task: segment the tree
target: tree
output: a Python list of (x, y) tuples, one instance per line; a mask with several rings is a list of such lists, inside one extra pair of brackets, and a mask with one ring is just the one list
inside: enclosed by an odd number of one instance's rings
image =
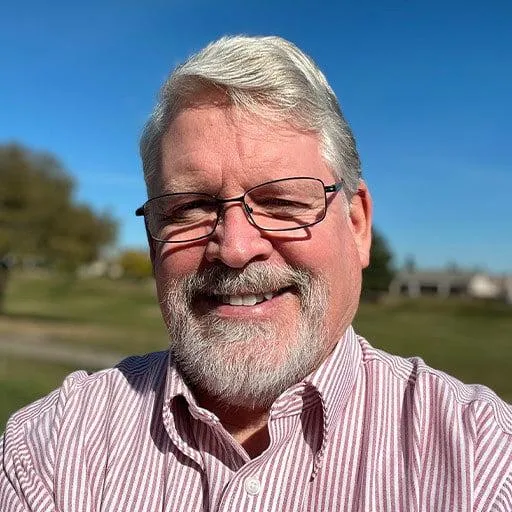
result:
[[(81, 264), (90, 262), (97, 258), (101, 250), (115, 239), (117, 228), (116, 222), (107, 213), (97, 214), (89, 206), (75, 203), (73, 197), (73, 181), (55, 157), (48, 154), (34, 152), (16, 144), (0, 145), (0, 262), (8, 258), (17, 261), (30, 259), (48, 267), (71, 271)], [(3, 265), (4, 280), (0, 278), (0, 304), (5, 288), (8, 265)]]
[(121, 267), (122, 267), (124, 276), (131, 279), (139, 280), (151, 278), (153, 274), (152, 265), (149, 255), (147, 251), (137, 250), (132, 249), (123, 251), (120, 256), (118, 262)]
[(390, 284), (394, 276), (394, 271), (392, 263), (393, 258), (392, 253), (386, 240), (382, 234), (374, 228), (372, 231), (372, 245), (370, 253), (370, 264), (363, 272), (362, 298), (368, 300), (376, 300), (382, 295), (387, 293)]

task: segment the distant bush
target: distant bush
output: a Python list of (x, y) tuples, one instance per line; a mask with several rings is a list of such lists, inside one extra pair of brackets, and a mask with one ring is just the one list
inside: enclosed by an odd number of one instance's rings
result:
[(151, 278), (153, 274), (151, 261), (147, 252), (139, 250), (126, 250), (119, 256), (119, 263), (123, 270), (124, 271), (123, 276), (130, 279), (142, 280), (143, 279)]
[(393, 265), (393, 255), (388, 243), (384, 236), (374, 228), (372, 231), (372, 244), (370, 254), (370, 261), (369, 265), (363, 272), (362, 295), (362, 299), (368, 301), (376, 301), (382, 296), (388, 293), (389, 286), (394, 276), (395, 271)]

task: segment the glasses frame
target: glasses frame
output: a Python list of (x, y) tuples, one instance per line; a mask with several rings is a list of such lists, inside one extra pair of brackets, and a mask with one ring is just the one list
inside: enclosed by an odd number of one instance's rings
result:
[[(222, 206), (227, 203), (240, 202), (250, 223), (262, 231), (275, 232), (286, 231), (290, 231), (307, 228), (319, 223), (325, 218), (329, 204), (327, 197), (327, 193), (336, 193), (341, 190), (343, 186), (343, 182), (339, 181), (329, 185), (325, 185), (321, 179), (313, 177), (301, 177), (291, 177), (278, 179), (262, 183), (250, 188), (241, 195), (233, 198), (220, 198), (207, 193), (187, 192), (166, 193), (149, 199), (135, 211), (135, 216), (143, 216), (146, 230), (152, 240), (162, 243), (187, 243), (208, 238), (213, 235), (218, 225), (221, 214)], [(290, 181), (291, 180), (314, 180), (318, 182), (322, 185), (324, 193), (324, 205), (323, 214), (321, 218), (309, 224), (287, 228), (262, 228), (255, 222), (252, 216), (253, 209), (246, 203), (245, 198), (252, 191), (262, 186), (280, 182)], [(148, 225), (146, 214), (146, 208), (155, 200), (167, 197), (180, 196), (178, 195), (193, 194), (197, 196), (203, 196), (213, 200), (217, 203), (216, 218), (214, 226), (209, 234), (191, 239), (183, 240), (163, 240), (152, 235)]]

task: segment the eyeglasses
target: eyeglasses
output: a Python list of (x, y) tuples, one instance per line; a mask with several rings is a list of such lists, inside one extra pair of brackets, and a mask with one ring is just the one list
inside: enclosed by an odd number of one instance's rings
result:
[(168, 243), (190, 242), (211, 236), (214, 232), (221, 217), (224, 203), (241, 202), (250, 222), (259, 229), (265, 231), (289, 231), (308, 227), (320, 222), (325, 218), (327, 207), (327, 193), (337, 193), (342, 187), (341, 181), (327, 186), (320, 179), (309, 177), (293, 177), (275, 180), (252, 187), (239, 197), (225, 199), (202, 193), (182, 192), (166, 194), (150, 199), (134, 213), (138, 216), (144, 216), (147, 230), (152, 239), (159, 242)]

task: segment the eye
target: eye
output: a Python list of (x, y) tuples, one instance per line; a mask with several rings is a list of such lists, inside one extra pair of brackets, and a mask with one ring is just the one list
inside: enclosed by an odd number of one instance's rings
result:
[(214, 198), (208, 196), (195, 194), (175, 194), (159, 198), (150, 204), (151, 208), (149, 218), (149, 222), (157, 229), (161, 229), (167, 226), (179, 224), (180, 225), (188, 225), (196, 223), (200, 223), (205, 220), (209, 221), (216, 216), (217, 204)]
[(216, 211), (217, 206), (215, 202), (206, 198), (201, 198), (183, 202), (182, 203), (171, 206), (166, 216), (172, 222), (177, 222), (200, 216), (208, 215)]
[(292, 197), (288, 198), (282, 197), (274, 197), (261, 197), (251, 198), (257, 206), (257, 208), (274, 209), (306, 209), (310, 208), (310, 204)]
[(198, 209), (198, 210), (202, 210), (211, 208), (214, 204), (213, 202), (205, 199), (198, 199), (189, 201), (174, 206), (172, 210), (173, 213), (181, 212), (185, 212)]

